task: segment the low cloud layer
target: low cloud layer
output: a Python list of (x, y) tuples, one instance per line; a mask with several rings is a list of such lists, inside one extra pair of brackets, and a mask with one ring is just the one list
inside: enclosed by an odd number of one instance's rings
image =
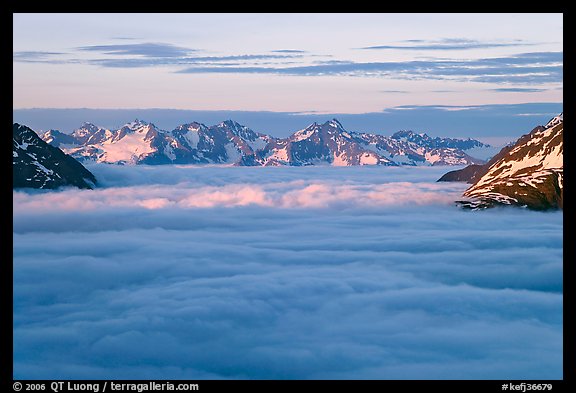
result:
[(284, 379), (554, 379), (562, 377), (562, 214), (533, 212), (517, 209), (465, 212), (452, 205), (466, 185), (434, 182), (446, 168), (319, 168), (125, 167), (98, 165), (90, 167), (105, 187), (96, 191), (14, 192), (14, 378), (50, 379), (87, 378)]
[[(326, 169), (292, 168), (280, 179), (275, 176), (276, 168), (253, 169), (190, 166), (162, 167), (140, 167), (128, 169), (118, 166), (95, 165), (91, 167), (105, 185), (121, 185), (130, 184), (130, 186), (108, 187), (86, 193), (81, 190), (71, 190), (61, 193), (30, 194), (18, 191), (14, 195), (15, 210), (21, 212), (42, 211), (48, 205), (53, 209), (69, 211), (137, 207), (150, 209), (187, 208), (208, 208), (250, 206), (289, 208), (347, 208), (404, 205), (421, 205), (435, 202), (447, 204), (457, 199), (466, 186), (456, 183), (444, 184), (419, 181), (404, 168), (390, 170), (391, 181), (376, 179), (382, 175), (381, 171), (367, 168), (350, 168), (345, 174), (351, 178), (341, 183), (337, 171), (328, 176), (320, 174)], [(368, 175), (368, 182), (363, 178), (356, 180), (353, 175)], [(299, 171), (310, 177), (303, 180)], [(270, 180), (263, 182), (262, 177)]]

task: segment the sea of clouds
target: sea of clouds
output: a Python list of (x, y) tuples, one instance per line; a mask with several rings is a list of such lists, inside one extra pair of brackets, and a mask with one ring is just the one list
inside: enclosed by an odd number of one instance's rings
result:
[(89, 166), (102, 186), (95, 190), (13, 191), (14, 311), (14, 379), (558, 379), (562, 378), (563, 347), (562, 287), (563, 213), (543, 213), (514, 208), (470, 212), (454, 206), (467, 184), (435, 182), (447, 168), (332, 167), (264, 168), (169, 166), (120, 166), (97, 164)]

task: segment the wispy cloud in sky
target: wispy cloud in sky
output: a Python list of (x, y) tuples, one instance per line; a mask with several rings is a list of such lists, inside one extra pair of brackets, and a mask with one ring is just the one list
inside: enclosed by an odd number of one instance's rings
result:
[[(70, 63), (90, 65), (113, 68), (135, 68), (165, 66), (184, 66), (194, 64), (207, 64), (222, 67), (245, 64), (249, 62), (258, 62), (262, 60), (275, 60), (274, 65), (285, 64), (282, 60), (303, 58), (304, 54), (289, 52), (285, 54), (249, 54), (214, 56), (189, 56), (188, 52), (177, 55), (178, 51), (169, 46), (159, 48), (155, 46), (149, 47), (143, 47), (137, 46), (133, 49), (131, 45), (114, 45), (114, 47), (130, 47), (123, 49), (118, 48), (110, 53), (102, 46), (90, 47), (89, 51), (97, 51), (104, 55), (115, 55), (110, 58), (82, 59), (65, 53), (53, 52), (14, 52), (13, 60), (17, 62), (29, 62), (53, 64), (63, 64)], [(116, 55), (130, 55), (138, 57), (120, 57)], [(243, 63), (229, 63), (232, 61)]]
[(110, 38), (114, 40), (129, 41), (137, 40), (141, 40), (143, 39), (139, 37), (121, 36), (115, 36)]
[(407, 94), (411, 92), (404, 90), (381, 90), (380, 92), (384, 93), (397, 94)]
[(534, 93), (544, 91), (547, 89), (533, 88), (512, 87), (508, 88), (498, 88), (492, 89), (490, 90), (496, 92), (511, 93)]
[(197, 49), (193, 49), (181, 47), (165, 43), (136, 43), (132, 44), (120, 44), (98, 45), (87, 46), (76, 48), (81, 51), (87, 51), (98, 52), (111, 55), (136, 55), (155, 58), (158, 57), (180, 57), (189, 55), (192, 51), (196, 53)]
[(400, 45), (379, 45), (360, 48), (366, 50), (380, 50), (384, 49), (399, 50), (420, 50), (431, 51), (454, 50), (488, 49), (504, 47), (511, 47), (535, 45), (537, 43), (530, 43), (517, 40), (509, 42), (493, 42), (473, 40), (461, 38), (447, 38), (440, 40), (433, 41), (419, 40), (402, 40)]
[[(260, 54), (244, 55), (216, 56), (202, 56), (174, 58), (160, 58), (146, 59), (138, 58), (116, 59), (97, 59), (91, 60), (87, 63), (104, 67), (119, 68), (153, 67), (158, 66), (184, 66), (192, 64), (210, 64), (219, 67), (227, 67), (233, 65), (241, 65), (241, 63), (228, 63), (234, 61), (250, 62), (264, 60), (276, 60), (293, 59), (301, 57), (303, 55), (282, 55)], [(273, 63), (277, 65), (280, 63)]]
[(38, 60), (46, 60), (54, 56), (62, 55), (66, 54), (62, 52), (38, 51), (20, 51), (13, 53), (13, 60), (19, 62), (17, 61)]
[(538, 53), (525, 53), (506, 57), (488, 58), (468, 60), (430, 60), (391, 62), (327, 62), (322, 64), (286, 67), (191, 67), (176, 72), (183, 73), (254, 73), (308, 76), (340, 75), (370, 77), (390, 77), (402, 79), (437, 79), (441, 80), (450, 79), (496, 83), (529, 83), (563, 82), (563, 52), (540, 52)]
[(300, 50), (288, 49), (282, 49), (278, 50), (273, 50), (270, 52), (279, 53), (306, 53), (307, 51)]

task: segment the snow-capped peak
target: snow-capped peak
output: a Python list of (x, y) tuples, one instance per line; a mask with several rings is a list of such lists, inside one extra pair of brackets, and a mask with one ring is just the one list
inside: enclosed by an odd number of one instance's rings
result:
[(563, 112), (557, 116), (553, 118), (546, 124), (545, 128), (550, 128), (555, 126), (558, 124), (563, 122)]
[(244, 127), (238, 123), (230, 119), (224, 121), (219, 124), (220, 127), (227, 127), (233, 130), (234, 131), (240, 130)]
[(310, 137), (316, 132), (318, 131), (319, 127), (319, 125), (315, 122), (303, 129), (296, 131), (291, 137), (292, 141), (295, 142), (301, 141), (306, 139)]
[(84, 122), (81, 126), (72, 133), (74, 136), (79, 137), (86, 136), (94, 133), (98, 131), (100, 127), (98, 127), (92, 123), (88, 122)]
[(232, 120), (227, 120), (221, 123), (216, 127), (226, 130), (226, 132), (230, 132), (236, 136), (247, 140), (254, 141), (258, 136), (253, 130)]
[(127, 127), (128, 128), (132, 130), (135, 130), (152, 124), (142, 120), (140, 120), (136, 118), (135, 120), (129, 123), (127, 123), (123, 126), (121, 128)]
[(335, 128), (342, 130), (344, 130), (343, 126), (342, 125), (337, 119), (333, 118), (333, 119), (326, 123), (329, 125)]
[(452, 139), (424, 138), (410, 131), (402, 131), (391, 137), (373, 134), (347, 132), (337, 119), (332, 119), (319, 124), (315, 122), (285, 138), (276, 138), (256, 132), (232, 120), (226, 120), (216, 125), (208, 127), (198, 122), (192, 122), (180, 125), (171, 131), (159, 129), (152, 123), (136, 119), (117, 129), (111, 130), (100, 128), (93, 132), (82, 130), (83, 135), (44, 134), (43, 138), (55, 146), (61, 146), (79, 159), (100, 162), (139, 163), (194, 163), (209, 164), (231, 163), (239, 165), (315, 165), (319, 163), (329, 163), (335, 165), (397, 165), (450, 165), (476, 163), (475, 159), (463, 151), (483, 145), (476, 141), (467, 141)]
[(98, 127), (92, 123), (90, 122), (84, 122), (80, 127), (80, 129), (93, 130), (98, 130)]
[(177, 127), (176, 126), (176, 130), (181, 131), (185, 131), (198, 132), (198, 131), (207, 129), (207, 127), (203, 124), (195, 122), (184, 124), (183, 124)]

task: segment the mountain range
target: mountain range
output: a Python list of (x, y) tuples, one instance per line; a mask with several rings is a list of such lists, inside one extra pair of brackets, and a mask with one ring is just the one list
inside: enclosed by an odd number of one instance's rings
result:
[(195, 122), (180, 125), (171, 131), (161, 130), (152, 123), (136, 120), (112, 131), (87, 122), (69, 134), (54, 129), (40, 133), (41, 139), (59, 148), (81, 161), (86, 161), (125, 164), (225, 164), (241, 166), (282, 166), (328, 165), (341, 166), (364, 165), (458, 165), (481, 164), (485, 161), (470, 154), (479, 154), (485, 157), (492, 147), (474, 139), (435, 138), (410, 131), (400, 131), (390, 136), (358, 132), (348, 132), (336, 119), (320, 124), (314, 123), (286, 138), (278, 138), (256, 132), (231, 120), (210, 126)]
[(516, 143), (505, 147), (487, 163), (483, 165), (471, 165), (463, 169), (447, 173), (438, 181), (465, 181), (472, 184), (463, 194), (468, 200), (459, 202), (464, 206), (474, 209), (502, 205), (512, 205), (526, 207), (537, 210), (542, 210), (563, 208), (563, 113), (551, 119), (545, 126), (537, 126), (529, 133), (519, 138)]
[(40, 139), (36, 133), (27, 127), (14, 122), (13, 127), (13, 188), (30, 188), (53, 189), (63, 186), (73, 186), (84, 189), (92, 189), (96, 184), (96, 177), (76, 160), (56, 147), (52, 146)]
[(160, 130), (151, 123), (136, 120), (116, 130), (107, 130), (86, 122), (70, 135), (54, 130), (38, 134), (28, 127), (13, 123), (13, 187), (54, 188), (69, 186), (92, 189), (96, 184), (96, 177), (77, 160), (123, 164), (198, 164), (221, 163), (245, 166), (290, 165), (296, 166), (309, 165), (446, 165), (470, 163), (466, 168), (446, 173), (439, 181), (463, 181), (473, 184), (462, 194), (467, 200), (457, 202), (465, 207), (473, 209), (504, 205), (513, 205), (539, 210), (563, 208), (563, 113), (551, 119), (545, 126), (538, 126), (512, 144), (508, 145), (484, 164), (464, 152), (491, 148), (473, 139), (432, 138), (424, 134), (417, 134), (410, 131), (400, 131), (390, 137), (379, 135), (346, 131), (336, 119), (320, 125), (315, 123), (285, 138), (276, 138), (255, 132), (232, 121), (226, 121), (211, 127), (198, 123), (183, 124), (170, 132)]

